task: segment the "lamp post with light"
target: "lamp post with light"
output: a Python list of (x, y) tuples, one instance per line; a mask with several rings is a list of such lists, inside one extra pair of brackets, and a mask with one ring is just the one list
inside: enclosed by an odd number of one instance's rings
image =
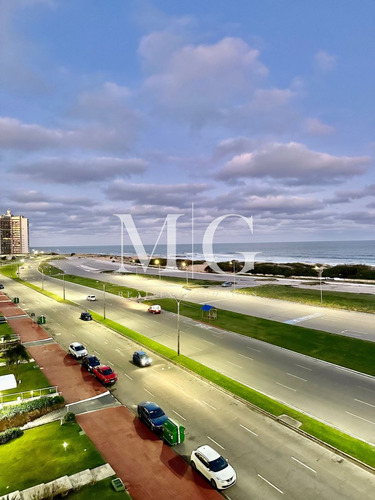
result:
[(229, 263), (233, 265), (233, 286), (235, 290), (236, 284), (236, 278), (235, 265), (236, 261), (235, 260), (231, 260), (233, 261), (229, 261), (231, 262)]
[(184, 260), (181, 264), (184, 269), (185, 269), (186, 273), (186, 283), (188, 286), (188, 271), (187, 264)]
[(315, 266), (314, 268), (318, 273), (320, 284), (320, 302), (322, 305), (322, 274), (324, 270), (324, 266)]
[(160, 261), (161, 260), (157, 259), (153, 262), (157, 265), (158, 265), (159, 271), (159, 279), (161, 279), (160, 268)]

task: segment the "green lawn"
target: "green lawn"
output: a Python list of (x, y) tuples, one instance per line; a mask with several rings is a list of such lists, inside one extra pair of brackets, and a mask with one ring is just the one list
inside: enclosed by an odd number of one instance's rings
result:
[[(0, 461), (1, 465), (0, 486), (0, 496), (16, 490), (22, 490), (41, 483), (50, 481), (65, 475), (71, 475), (86, 469), (96, 467), (105, 463), (100, 454), (85, 434), (80, 434), (81, 429), (78, 424), (60, 425), (60, 421), (58, 421), (25, 431), (23, 436), (0, 446)], [(62, 444), (67, 443), (66, 450)]]
[(115, 492), (111, 484), (112, 477), (101, 481), (91, 486), (87, 486), (83, 488), (79, 491), (69, 494), (68, 498), (76, 500), (94, 500), (92, 499), (109, 500), (117, 499), (124, 500), (131, 500), (131, 496), (125, 491), (119, 492)]
[[(15, 396), (11, 395), (25, 391), (24, 398), (30, 397), (29, 391), (50, 387), (50, 383), (43, 373), (38, 367), (35, 362), (20, 363), (17, 368), (13, 365), (5, 366), (0, 366), (0, 375), (15, 374), (17, 379), (22, 381), (17, 387), (17, 388), (1, 392), (1, 400), (5, 402), (14, 400)], [(37, 393), (39, 396), (39, 391)]]
[[(209, 321), (213, 326), (234, 332), (297, 352), (355, 370), (375, 376), (375, 342), (368, 341), (327, 333), (323, 331), (310, 329), (298, 326), (291, 325), (223, 310), (218, 310), (218, 319)], [(202, 322), (201, 305), (181, 301), (180, 314)], [(154, 302), (159, 304), (166, 310), (177, 313), (177, 305), (174, 299), (162, 299)]]
[(237, 293), (290, 301), (313, 305), (357, 311), (368, 313), (375, 313), (375, 294), (364, 294), (344, 292), (328, 291), (324, 290), (324, 283), (323, 281), (322, 290), (323, 302), (320, 301), (320, 289), (313, 290), (295, 287), (288, 285), (265, 285), (249, 288), (245, 288), (236, 290)]

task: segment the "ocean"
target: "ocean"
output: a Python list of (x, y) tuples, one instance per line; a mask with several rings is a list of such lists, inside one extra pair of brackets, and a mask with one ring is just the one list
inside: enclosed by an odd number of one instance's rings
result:
[[(362, 241), (327, 241), (303, 242), (231, 243), (218, 243), (214, 245), (214, 253), (216, 262), (243, 259), (240, 252), (257, 252), (254, 260), (258, 262), (289, 263), (295, 262), (332, 265), (341, 264), (363, 264), (375, 266), (375, 240), (366, 240)], [(34, 247), (33, 249), (47, 253), (55, 252), (59, 254), (84, 253), (103, 255), (121, 255), (121, 245), (100, 246), (71, 246), (49, 247)], [(191, 244), (177, 244), (177, 258), (195, 260), (204, 260), (204, 256), (200, 245), (196, 244), (192, 252)], [(162, 258), (167, 256), (167, 245), (158, 245), (155, 249), (153, 255)], [(136, 256), (134, 248), (130, 245), (123, 245), (123, 256)], [(151, 256), (153, 249), (153, 245), (144, 245), (146, 253)]]

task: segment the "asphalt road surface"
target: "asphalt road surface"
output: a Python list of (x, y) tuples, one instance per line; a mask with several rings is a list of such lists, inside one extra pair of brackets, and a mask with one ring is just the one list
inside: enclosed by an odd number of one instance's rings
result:
[[(180, 421), (187, 428), (186, 441), (176, 447), (176, 451), (188, 459), (191, 450), (203, 444), (210, 444), (228, 458), (237, 471), (238, 483), (223, 494), (226, 498), (234, 500), (262, 500), (287, 499), (372, 500), (375, 486), (375, 478), (373, 474), (339, 457), (330, 451), (257, 412), (252, 411), (245, 405), (218, 389), (154, 354), (153, 366), (141, 369), (131, 363), (131, 353), (139, 347), (129, 340), (96, 323), (79, 321), (80, 308), (58, 303), (20, 284), (5, 279), (6, 291), (11, 296), (20, 296), (20, 306), (38, 314), (42, 311), (47, 314), (47, 332), (66, 349), (72, 341), (83, 342), (90, 352), (96, 354), (102, 361), (112, 366), (119, 375), (119, 380), (111, 390), (117, 399), (135, 412), (138, 402), (147, 399), (155, 401), (160, 404), (168, 415)], [(138, 317), (141, 313), (155, 323), (157, 319), (140, 310), (141, 304), (135, 304)], [(71, 300), (77, 292), (83, 303), (82, 290), (78, 292), (69, 287), (66, 291)], [(125, 299), (115, 298), (121, 302), (126, 315), (131, 315), (124, 305)], [(112, 312), (112, 298), (108, 304)], [(160, 315), (161, 319), (170, 315)]]

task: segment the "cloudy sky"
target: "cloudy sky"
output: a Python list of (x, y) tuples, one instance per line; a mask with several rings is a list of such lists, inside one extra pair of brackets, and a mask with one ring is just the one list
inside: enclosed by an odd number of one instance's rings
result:
[(131, 213), (145, 244), (154, 242), (167, 214), (179, 214), (178, 241), (190, 242), (192, 207), (194, 203), (194, 228), (197, 241), (214, 218), (232, 213), (253, 218), (254, 233), (250, 238), (248, 226), (238, 217), (227, 217), (217, 232), (217, 241), (286, 241), (375, 239), (374, 103), (375, 75), (375, 2), (371, 0), (261, 0), (0, 0), (0, 213), (7, 209), (30, 218), (31, 246), (119, 244), (120, 226), (117, 214)]

